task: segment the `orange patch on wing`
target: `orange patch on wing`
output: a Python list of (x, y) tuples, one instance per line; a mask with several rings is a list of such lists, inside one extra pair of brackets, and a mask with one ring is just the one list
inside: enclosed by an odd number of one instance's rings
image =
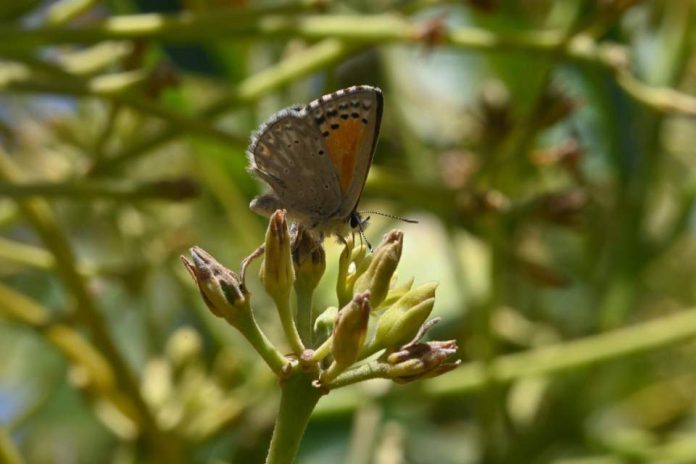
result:
[(356, 119), (341, 121), (338, 129), (331, 130), (329, 136), (325, 138), (325, 143), (329, 153), (330, 158), (339, 176), (341, 190), (344, 192), (349, 188), (353, 177), (357, 153), (357, 148), (362, 141), (365, 130), (365, 125), (360, 121)]

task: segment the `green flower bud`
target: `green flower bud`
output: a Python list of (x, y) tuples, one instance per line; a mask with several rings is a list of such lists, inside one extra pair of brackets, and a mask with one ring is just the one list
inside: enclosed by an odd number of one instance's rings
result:
[(314, 325), (314, 333), (316, 342), (323, 343), (333, 332), (338, 312), (338, 308), (331, 306), (321, 313), (316, 319)]
[(190, 250), (192, 261), (181, 255), (181, 260), (197, 285), (204, 301), (208, 307), (216, 316), (224, 318), (234, 326), (241, 314), (246, 314), (250, 313), (249, 302), (249, 295), (236, 274), (219, 263), (209, 254), (199, 247), (194, 247)]
[(315, 240), (310, 234), (306, 233), (305, 228), (299, 228), (298, 233), (292, 248), (292, 256), (296, 278), (295, 285), (306, 291), (311, 292), (316, 288), (326, 268), (326, 258), (324, 249), (321, 243)]
[[(357, 360), (366, 336), (370, 312), (369, 297), (369, 291), (354, 296), (350, 303), (342, 308), (338, 313), (335, 323), (333, 335), (331, 339), (331, 352), (334, 359), (328, 369), (322, 371), (316, 384), (318, 386), (324, 385), (332, 380)], [(321, 358), (324, 348), (328, 342), (319, 347), (315, 355)]]
[(360, 293), (369, 290), (371, 295), (370, 302), (373, 308), (377, 308), (385, 299), (391, 285), (391, 280), (400, 259), (403, 246), (403, 232), (396, 230), (386, 234), (382, 242), (374, 252), (372, 260), (367, 269), (356, 281), (353, 289), (354, 293)]
[(290, 248), (290, 236), (286, 219), (286, 214), (284, 210), (277, 210), (271, 216), (266, 234), (264, 259), (260, 271), (260, 278), (266, 291), (277, 303), (280, 301), (285, 306), (288, 300), (295, 278)]
[[(352, 237), (347, 237), (346, 244), (339, 258), (337, 285), (336, 289), (339, 303), (339, 306), (343, 307), (351, 301), (353, 293), (353, 288), (355, 281), (367, 268), (373, 256), (367, 254), (368, 250), (364, 244), (356, 247)], [(354, 268), (351, 273), (351, 264), (353, 264)]]
[(355, 362), (365, 339), (370, 314), (369, 291), (364, 293), (355, 295), (352, 301), (338, 312), (333, 333), (332, 354), (335, 362), (341, 370), (349, 366)]
[(409, 342), (415, 337), (419, 330), (430, 314), (433, 308), (435, 291), (438, 285), (434, 282), (424, 284), (408, 292), (400, 298), (382, 314), (378, 321), (373, 344), (374, 351), (383, 348), (393, 348), (401, 346)]
[(381, 307), (388, 307), (392, 305), (397, 301), (403, 296), (411, 290), (414, 282), (414, 278), (410, 278), (403, 284), (397, 287), (390, 289), (386, 299), (382, 302)]

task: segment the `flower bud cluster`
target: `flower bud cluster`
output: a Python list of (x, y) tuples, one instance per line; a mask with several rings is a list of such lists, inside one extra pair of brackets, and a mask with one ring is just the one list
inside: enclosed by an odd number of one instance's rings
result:
[[(279, 376), (286, 377), (299, 370), (317, 376), (314, 384), (325, 391), (368, 378), (383, 377), (402, 383), (445, 373), (459, 364), (445, 362), (458, 351), (455, 340), (420, 342), (433, 322), (428, 320), (434, 306), (437, 283), (427, 283), (415, 286), (412, 279), (401, 285), (396, 284), (396, 271), (403, 249), (403, 233), (397, 230), (388, 233), (372, 254), (364, 244), (357, 245), (352, 237), (347, 238), (340, 258), (336, 288), (339, 305), (327, 309), (311, 320), (298, 321), (298, 317), (314, 314), (311, 308), (292, 308), (289, 299), (295, 289), (298, 307), (311, 301), (311, 294), (317, 287), (326, 267), (326, 255), (320, 241), (299, 227), (290, 232), (284, 211), (277, 211), (271, 216), (264, 244), (252, 257), (265, 253), (260, 272), (260, 279), (264, 289), (276, 305), (285, 334), (292, 353), (285, 356), (268, 341), (254, 321), (248, 291), (239, 276), (220, 264), (206, 252), (195, 246), (191, 251), (191, 259), (181, 258), (197, 285), (204, 301), (214, 314), (225, 319), (244, 334)], [(298, 328), (303, 322), (311, 334), (299, 333)], [(244, 263), (244, 270), (249, 262), (248, 258)]]

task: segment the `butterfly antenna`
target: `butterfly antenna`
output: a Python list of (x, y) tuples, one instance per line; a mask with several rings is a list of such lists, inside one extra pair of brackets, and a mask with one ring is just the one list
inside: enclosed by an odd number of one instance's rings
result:
[(357, 226), (361, 240), (361, 246), (363, 242), (367, 245), (369, 252), (373, 252), (373, 248), (371, 244), (367, 238), (364, 231), (365, 224), (369, 219), (369, 217), (364, 220), (362, 220), (358, 221)]
[(367, 245), (369, 252), (371, 253), (373, 252), (373, 248), (371, 244), (365, 235), (364, 231), (361, 227), (360, 229), (360, 234), (362, 238)]
[[(414, 224), (419, 222), (416, 220), (411, 219), (398, 216), (390, 214), (377, 211), (361, 211), (358, 213), (363, 214), (374, 214), (398, 220), (404, 222)], [(362, 229), (361, 227), (361, 231), (362, 233)]]

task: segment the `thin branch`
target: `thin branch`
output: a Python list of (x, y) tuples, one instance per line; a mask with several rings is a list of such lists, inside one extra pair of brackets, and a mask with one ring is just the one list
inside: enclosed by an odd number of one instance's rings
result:
[(424, 384), (427, 392), (434, 395), (459, 394), (484, 388), (490, 382), (508, 383), (525, 377), (548, 375), (588, 366), (597, 363), (613, 361), (626, 356), (641, 354), (696, 338), (696, 309), (693, 308), (654, 320), (560, 344), (542, 347), (525, 352), (503, 356), (491, 361), (486, 365), (480, 362), (472, 362), (462, 366), (446, 376), (439, 377)]
[[(356, 44), (383, 44), (387, 42), (422, 42), (431, 45), (451, 45), (468, 49), (494, 51), (523, 51), (539, 53), (558, 53), (567, 59), (590, 61), (618, 72), (617, 63), (602, 53), (609, 47), (628, 56), (627, 48), (614, 44), (597, 44), (589, 35), (581, 34), (564, 44), (567, 40), (562, 31), (528, 31), (500, 33), (473, 27), (448, 29), (444, 26), (416, 22), (394, 15), (351, 16), (331, 15), (266, 15), (218, 12), (214, 13), (183, 13), (178, 15), (148, 14), (112, 17), (98, 23), (70, 28), (48, 26), (31, 30), (11, 25), (0, 30), (0, 49), (11, 49), (66, 43), (92, 43), (110, 39), (132, 40), (145, 38), (171, 42), (232, 39), (237, 38), (280, 38), (297, 37), (312, 40), (332, 38)], [(627, 93), (642, 103), (661, 111), (676, 112), (696, 117), (696, 99), (672, 89), (651, 88), (630, 74), (627, 66), (621, 64), (617, 80)]]
[[(249, 104), (271, 91), (312, 72), (323, 68), (349, 54), (355, 48), (337, 40), (327, 39), (307, 48), (268, 68), (242, 81), (232, 93), (200, 111), (194, 118), (201, 121), (209, 121), (219, 117), (233, 107), (242, 104)], [(143, 140), (132, 144), (110, 158), (94, 165), (91, 172), (94, 175), (100, 175), (117, 169), (128, 162), (141, 156), (145, 153), (176, 138), (180, 133), (173, 124), (162, 131)]]
[[(68, 74), (56, 68), (47, 76), (41, 76), (32, 72), (30, 67), (19, 64), (6, 65), (0, 71), (0, 91), (70, 95), (80, 97), (93, 97), (102, 98), (121, 105), (127, 106), (142, 112), (165, 120), (179, 131), (184, 131), (216, 139), (221, 142), (234, 146), (246, 146), (247, 141), (245, 137), (236, 136), (206, 123), (170, 110), (147, 98), (130, 92), (131, 88), (142, 80), (142, 73), (138, 71), (99, 76), (84, 80)], [(40, 70), (44, 72), (50, 69), (50, 65), (46, 63)]]
[(8, 464), (24, 464), (25, 462), (9, 435), (2, 426), (0, 429), (0, 462)]
[(124, 201), (151, 200), (161, 200), (180, 201), (194, 198), (198, 193), (198, 186), (192, 181), (185, 178), (177, 179), (139, 183), (127, 181), (110, 182), (102, 181), (41, 182), (16, 184), (0, 181), (0, 197), (4, 196), (16, 199), (23, 199), (36, 196), (41, 196), (53, 198), (66, 198), (81, 201), (90, 201), (98, 199), (104, 199)]
[[(107, 324), (83, 277), (78, 270), (75, 256), (67, 237), (57, 221), (49, 204), (37, 198), (16, 201), (28, 220), (34, 227), (49, 251), (55, 256), (58, 274), (76, 301), (77, 316), (84, 325), (89, 328), (94, 338), (94, 342), (99, 348), (115, 372), (123, 389), (135, 404), (139, 417), (143, 433), (150, 441), (158, 457), (175, 463), (184, 458), (159, 427), (155, 418), (141, 395), (138, 381), (118, 349), (108, 329)], [(22, 182), (24, 175), (9, 156), (0, 150), (0, 178), (14, 182)]]
[(101, 353), (85, 339), (83, 335), (67, 325), (52, 322), (50, 312), (33, 300), (0, 283), (0, 314), (11, 321), (25, 325), (38, 331), (43, 335), (43, 339), (55, 346), (72, 364), (85, 369), (88, 382), (86, 386), (93, 389), (118, 408), (124, 416), (132, 420), (134, 412), (133, 405), (130, 399), (117, 387), (115, 374), (111, 366)]

